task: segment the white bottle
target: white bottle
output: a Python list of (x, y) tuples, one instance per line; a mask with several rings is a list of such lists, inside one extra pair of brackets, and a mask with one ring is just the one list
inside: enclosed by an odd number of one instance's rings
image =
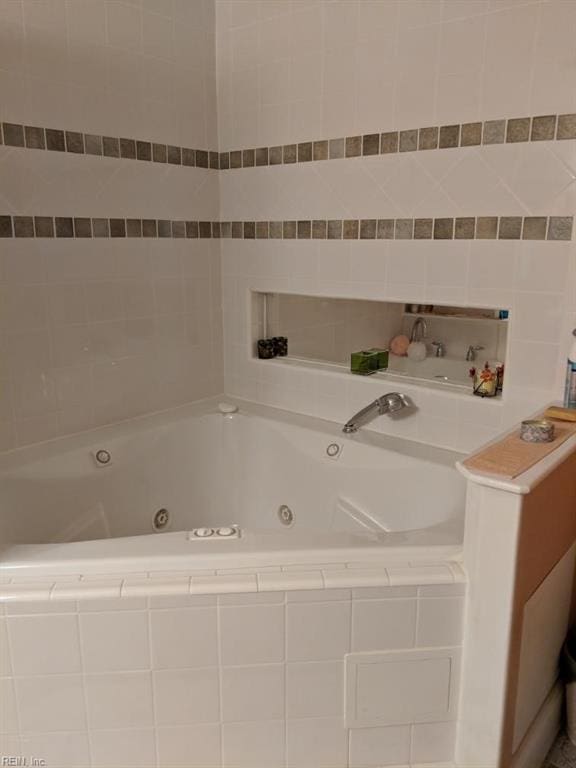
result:
[(574, 339), (568, 355), (567, 366), (566, 384), (565, 391), (564, 406), (568, 408), (576, 408), (576, 328), (573, 332)]

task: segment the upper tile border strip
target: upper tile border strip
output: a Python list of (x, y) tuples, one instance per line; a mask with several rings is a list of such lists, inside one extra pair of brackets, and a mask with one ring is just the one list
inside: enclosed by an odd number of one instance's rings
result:
[(6, 146), (13, 147), (71, 153), (76, 154), (135, 160), (191, 167), (209, 168), (215, 170), (219, 170), (219, 152), (203, 150), (138, 140), (137, 139), (106, 136), (66, 130), (23, 125), (5, 122), (1, 124), (0, 143)]
[(248, 221), (193, 221), (158, 219), (67, 217), (16, 215), (0, 215), (0, 238), (173, 238), (232, 239), (341, 240), (489, 240), (493, 239), (510, 240), (568, 241), (573, 238), (573, 216), (496, 216), (427, 218)]
[(376, 133), (266, 147), (252, 148), (222, 152), (189, 148), (128, 138), (114, 137), (4, 122), (0, 127), (0, 143), (6, 146), (128, 159), (175, 165), (223, 170), (280, 165), (418, 151), (487, 145), (559, 140), (576, 139), (576, 113), (492, 120)]
[(497, 144), (576, 139), (576, 113), (505, 119), (428, 127), (406, 130), (367, 134), (278, 146), (220, 152), (220, 168), (225, 170), (249, 167), (288, 164), (409, 152)]

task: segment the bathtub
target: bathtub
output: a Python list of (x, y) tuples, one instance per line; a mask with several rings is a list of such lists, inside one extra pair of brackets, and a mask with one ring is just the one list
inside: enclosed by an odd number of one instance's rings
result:
[(0, 458), (0, 571), (4, 578), (53, 574), (99, 574), (261, 568), (306, 564), (443, 562), (460, 558), (465, 501), (465, 484), (454, 468), (458, 454), (367, 430), (344, 436), (340, 425), (248, 403), (238, 403), (237, 413), (223, 413), (217, 401), (212, 400), (4, 454)]

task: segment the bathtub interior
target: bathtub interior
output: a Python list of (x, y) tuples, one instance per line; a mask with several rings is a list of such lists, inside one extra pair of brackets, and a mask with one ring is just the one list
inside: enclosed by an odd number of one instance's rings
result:
[[(194, 528), (237, 525), (244, 530), (278, 534), (344, 532), (379, 536), (387, 533), (434, 528), (463, 517), (464, 483), (453, 467), (457, 454), (404, 440), (365, 433), (350, 437), (342, 434), (337, 424), (269, 414), (271, 409), (223, 415), (213, 405), (203, 412), (160, 419), (149, 418), (21, 451), (0, 458), (0, 513), (2, 541), (12, 544), (64, 543), (190, 530)], [(168, 522), (156, 532), (154, 522), (161, 510), (168, 512)], [(111, 455), (109, 463), (101, 466), (95, 458), (100, 449)]]

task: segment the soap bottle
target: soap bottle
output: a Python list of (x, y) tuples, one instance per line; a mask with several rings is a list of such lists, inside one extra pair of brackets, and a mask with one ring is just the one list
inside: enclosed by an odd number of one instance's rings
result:
[(574, 339), (568, 355), (564, 405), (567, 408), (576, 408), (576, 328), (573, 332)]

